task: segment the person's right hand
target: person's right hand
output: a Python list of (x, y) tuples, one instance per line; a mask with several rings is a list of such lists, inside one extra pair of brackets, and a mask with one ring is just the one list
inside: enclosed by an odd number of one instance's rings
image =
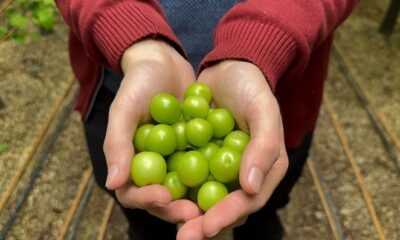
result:
[(195, 81), (195, 74), (190, 64), (172, 47), (164, 41), (154, 40), (144, 40), (134, 44), (126, 50), (122, 58), (121, 66), (124, 73), (124, 77), (109, 112), (109, 120), (104, 145), (104, 151), (108, 167), (108, 173), (106, 187), (111, 190), (115, 190), (117, 198), (124, 207), (145, 209), (152, 214), (166, 221), (174, 223), (182, 222), (198, 217), (202, 213), (195, 204), (188, 200), (180, 200), (171, 202), (171, 195), (166, 187), (159, 185), (153, 185), (142, 187), (135, 186), (130, 179), (130, 166), (134, 151), (132, 140), (136, 129), (140, 123), (150, 120), (149, 103), (152, 97), (158, 93), (165, 92), (172, 94), (182, 100), (185, 91), (189, 84)]

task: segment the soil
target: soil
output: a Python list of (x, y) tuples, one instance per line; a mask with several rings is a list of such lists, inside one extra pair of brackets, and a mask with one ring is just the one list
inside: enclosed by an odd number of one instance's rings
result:
[[(112, 198), (96, 185), (92, 193), (86, 208), (85, 209), (81, 218), (76, 234), (76, 239), (82, 240), (87, 239), (96, 239), (97, 235), (99, 231), (100, 224), (104, 215), (104, 212), (109, 201)], [(122, 225), (109, 224), (106, 233), (106, 239), (113, 239), (111, 238), (107, 238), (107, 236), (111, 236), (115, 239), (119, 239), (123, 240), (126, 233), (125, 231), (121, 231), (121, 227), (126, 230), (127, 226), (126, 220), (125, 218), (117, 205), (115, 205), (113, 210), (113, 214), (111, 215), (110, 222), (115, 223), (121, 223)], [(116, 231), (114, 230), (115, 226), (118, 226)], [(98, 207), (101, 206), (101, 208)]]
[(65, 89), (67, 83), (71, 76), (71, 72), (69, 68), (65, 67), (68, 63), (66, 44), (66, 29), (61, 27), (58, 31), (40, 41), (21, 46), (12, 41), (8, 41), (0, 45), (0, 74), (1, 78), (0, 85), (0, 96), (3, 106), (0, 110), (0, 127), (1, 125), (0, 139), (1, 143), (5, 143), (7, 147), (7, 151), (0, 153), (0, 169), (7, 169), (7, 171), (1, 171), (0, 180), (0, 194), (4, 193), (8, 184), (15, 172), (20, 166), (28, 148), (33, 142), (35, 137), (40, 129), (45, 123), (49, 116), (49, 111), (52, 105)]
[(61, 227), (65, 220), (72, 201), (75, 197), (80, 183), (85, 171), (90, 167), (88, 158), (86, 145), (81, 141), (83, 140), (81, 124), (79, 124), (80, 118), (77, 113), (72, 115), (58, 139), (49, 155), (46, 163), (44, 167), (47, 171), (42, 171), (35, 183), (26, 202), (19, 214), (9, 233), (10, 239), (27, 239), (31, 236), (35, 236), (41, 239), (53, 239), (59, 236)]
[[(363, 183), (371, 198), (371, 204), (387, 239), (400, 239), (400, 204), (400, 180), (399, 171), (385, 149), (380, 138), (372, 126), (365, 111), (357, 100), (339, 66), (336, 58), (332, 56), (325, 91), (331, 102), (339, 123), (342, 128), (362, 177), (362, 184), (356, 179), (354, 171), (332, 124), (326, 105), (322, 106), (313, 142), (311, 156), (319, 166), (324, 184), (335, 209), (337, 219), (346, 239), (379, 239), (377, 228), (360, 187)], [(0, 230), (9, 218), (19, 197), (52, 134), (66, 105), (77, 89), (77, 84), (68, 92), (72, 72), (69, 66), (67, 47), (67, 29), (60, 18), (55, 32), (36, 41), (21, 46), (10, 40), (0, 44), (0, 144), (6, 144), (6, 149), (0, 152), (0, 202), (9, 191), (9, 186), (27, 159), (27, 164), (12, 193), (0, 215)], [(390, 0), (362, 1), (352, 15), (335, 33), (335, 46), (343, 55), (357, 81), (362, 85), (368, 97), (386, 121), (390, 131), (400, 139), (400, 67), (400, 22), (390, 38), (385, 38), (377, 32)], [(45, 163), (13, 225), (7, 235), (7, 239), (54, 239), (60, 236), (60, 231), (66, 222), (66, 216), (71, 209), (73, 200), (78, 193), (78, 188), (90, 164), (80, 116), (77, 112), (72, 112), (50, 152), (45, 159)], [(303, 174), (291, 194), (291, 203), (279, 212), (286, 229), (285, 239), (335, 239), (309, 168), (305, 167)], [(96, 239), (110, 197), (96, 185), (82, 211), (75, 234), (75, 239)], [(126, 234), (128, 227), (126, 219), (115, 203), (105, 231), (105, 239), (128, 239)], [(63, 98), (63, 104), (42, 137), (43, 141), (37, 145), (35, 141), (48, 121), (58, 100)]]
[(400, 28), (399, 17), (391, 36), (387, 39), (377, 32), (384, 17), (386, 9), (389, 5), (389, 0), (382, 1), (363, 1), (352, 15), (349, 20), (345, 22), (335, 34), (335, 44), (345, 53), (346, 57), (352, 64), (352, 69), (355, 75), (364, 87), (365, 91), (373, 101), (373, 103), (384, 116), (391, 131), (400, 139), (400, 119), (398, 115), (400, 111), (400, 99), (399, 88), (400, 82), (399, 78), (400, 70)]
[(310, 174), (309, 169), (305, 166), (302, 176), (290, 194), (290, 204), (279, 212), (283, 224), (285, 228), (285, 239), (289, 240), (302, 239), (315, 239), (326, 240), (331, 239), (331, 230), (325, 213), (315, 186)]
[[(360, 169), (366, 187), (370, 193), (373, 200), (372, 202), (378, 215), (379, 219), (386, 230), (385, 234), (390, 239), (395, 239), (400, 238), (398, 230), (399, 226), (395, 223), (400, 222), (397, 214), (400, 210), (397, 204), (400, 194), (400, 178), (395, 163), (386, 152), (380, 138), (374, 131), (370, 131), (373, 127), (370, 122), (365, 111), (360, 106), (356, 98), (349, 88), (343, 77), (339, 75), (334, 61), (331, 62), (332, 70), (327, 82), (326, 92), (331, 98), (334, 109), (345, 132), (353, 155)], [(321, 117), (321, 121), (325, 120), (326, 113)], [(333, 156), (330, 160), (335, 162), (336, 158)], [(348, 163), (345, 169), (351, 169)], [(337, 156), (344, 155), (339, 152)], [(325, 155), (323, 161), (327, 161)], [(332, 166), (326, 169), (336, 168)], [(343, 198), (344, 194), (339, 197)], [(334, 180), (337, 184), (337, 179)]]

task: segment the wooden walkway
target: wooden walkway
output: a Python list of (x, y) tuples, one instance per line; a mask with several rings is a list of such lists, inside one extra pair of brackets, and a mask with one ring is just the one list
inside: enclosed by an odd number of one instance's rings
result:
[[(400, 35), (400, 23), (396, 26), (390, 38), (382, 36), (378, 30), (390, 1), (363, 1), (347, 22), (340, 27), (336, 33), (320, 116), (310, 156), (301, 178), (292, 193), (290, 204), (279, 213), (286, 228), (286, 239), (400, 239)], [(126, 239), (127, 224), (116, 203), (95, 184), (83, 133), (83, 129), (79, 114), (72, 110), (78, 88), (70, 70), (66, 48), (67, 30), (60, 20), (59, 27), (55, 33), (39, 41), (20, 46), (9, 40), (13, 30), (0, 40), (0, 108), (0, 143), (6, 146), (0, 153), (0, 239)], [(0, 5), (0, 12), (12, 5), (12, 1), (3, 1)]]

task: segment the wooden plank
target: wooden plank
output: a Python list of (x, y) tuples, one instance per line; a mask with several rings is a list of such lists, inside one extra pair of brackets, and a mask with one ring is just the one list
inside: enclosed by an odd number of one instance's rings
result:
[(97, 236), (97, 240), (103, 240), (105, 237), (106, 229), (111, 216), (112, 211), (114, 206), (114, 200), (112, 199), (111, 198), (108, 202), (107, 206), (104, 212), (103, 218), (101, 224), (99, 228), (99, 231)]
[(337, 240), (343, 240), (345, 239), (343, 231), (341, 226), (338, 220), (338, 217), (336, 213), (336, 209), (334, 207), (330, 196), (328, 192), (327, 188), (323, 182), (322, 177), (315, 161), (310, 157), (307, 161), (307, 166), (311, 174), (313, 181), (315, 185), (323, 207), (328, 219), (329, 225), (332, 231), (333, 236)]
[(93, 170), (91, 166), (85, 171), (85, 172), (84, 176), (79, 186), (78, 190), (69, 210), (66, 218), (65, 219), (64, 223), (60, 230), (58, 235), (58, 239), (60, 240), (64, 239), (69, 227), (70, 223), (71, 223), (79, 204), (92, 176), (93, 172)]
[(335, 131), (344, 150), (346, 154), (348, 160), (356, 178), (359, 187), (361, 191), (369, 213), (375, 228), (378, 234), (380, 239), (382, 240), (386, 239), (382, 226), (376, 212), (372, 199), (368, 190), (365, 183), (359, 167), (357, 163), (354, 158), (353, 153), (348, 142), (343, 129), (341, 126), (333, 109), (330, 98), (324, 93), (323, 101), (328, 113), (330, 119), (335, 129)]

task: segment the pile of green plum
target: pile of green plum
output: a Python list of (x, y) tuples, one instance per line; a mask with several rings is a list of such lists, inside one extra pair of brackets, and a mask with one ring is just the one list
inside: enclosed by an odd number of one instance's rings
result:
[(188, 198), (197, 203), (201, 210), (206, 211), (214, 205), (230, 192), (239, 188), (239, 173), (242, 154), (249, 140), (249, 135), (241, 130), (235, 130), (235, 121), (231, 113), (226, 108), (210, 108), (212, 97), (211, 89), (204, 83), (197, 82), (190, 85), (185, 91), (183, 104), (171, 94), (165, 93), (158, 94), (151, 99), (149, 108), (153, 123), (143, 123), (137, 129), (134, 136), (133, 143), (137, 154), (133, 157), (131, 165), (131, 177), (134, 184), (140, 187), (152, 184), (161, 184), (169, 190), (173, 200)]

